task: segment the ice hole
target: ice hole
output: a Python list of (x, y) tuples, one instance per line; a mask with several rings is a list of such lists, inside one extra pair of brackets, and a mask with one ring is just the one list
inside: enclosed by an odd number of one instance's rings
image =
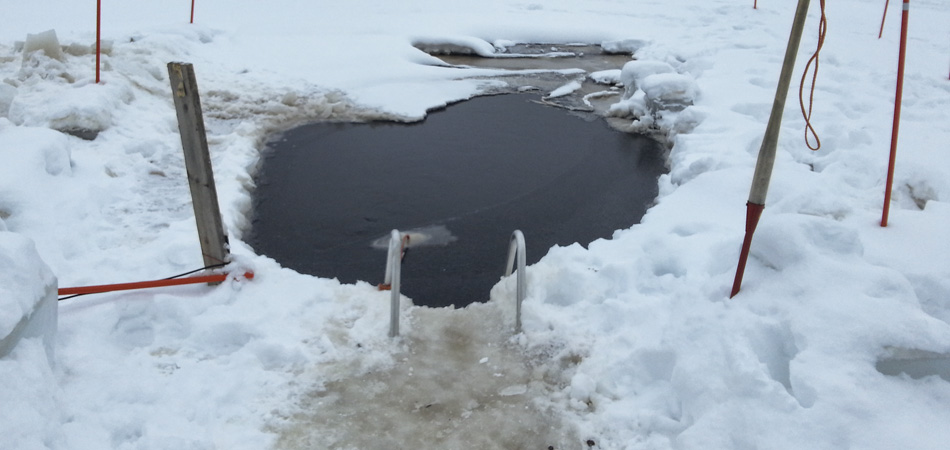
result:
[(430, 306), (464, 305), (488, 299), (490, 289), (503, 275), (510, 232), (520, 228), (526, 236), (528, 264), (538, 261), (554, 245), (586, 244), (636, 224), (657, 196), (657, 178), (665, 170), (665, 148), (654, 140), (613, 130), (599, 116), (540, 105), (538, 96), (512, 94), (475, 98), (432, 113), (421, 123), (314, 123), (290, 130), (269, 142), (257, 180), (253, 220), (247, 241), (258, 251), (297, 271), (351, 283), (360, 280), (376, 284), (383, 281), (388, 233), (393, 229), (413, 233), (402, 269), (402, 292), (419, 304)]

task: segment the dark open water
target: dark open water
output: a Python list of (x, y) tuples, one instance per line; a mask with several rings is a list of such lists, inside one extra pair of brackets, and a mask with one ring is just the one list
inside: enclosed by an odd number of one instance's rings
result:
[(258, 251), (299, 272), (351, 282), (358, 280), (381, 284), (384, 275), (386, 250), (372, 247), (374, 241), (389, 235), (390, 229), (436, 231), (429, 244), (410, 248), (402, 265), (402, 292), (418, 304), (432, 306), (463, 305), (488, 299), (490, 289), (503, 275), (510, 233), (520, 228), (526, 236), (528, 264), (538, 261), (553, 245), (590, 242), (637, 223), (657, 195), (657, 177), (666, 170), (661, 146), (650, 139), (614, 131), (601, 118), (586, 117), (531, 102), (536, 98), (525, 94), (474, 98), (430, 114), (424, 122), (409, 125), (385, 122), (364, 124), (340, 123), (315, 123), (290, 130), (268, 145), (254, 198), (254, 219), (246, 240)]

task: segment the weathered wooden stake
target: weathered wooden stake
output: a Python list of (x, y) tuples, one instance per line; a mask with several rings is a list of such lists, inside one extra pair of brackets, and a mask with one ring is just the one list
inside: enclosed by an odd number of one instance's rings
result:
[(210, 266), (229, 262), (228, 239), (223, 227), (215, 186), (195, 75), (192, 64), (188, 63), (171, 62), (167, 65), (184, 153), (185, 164), (191, 193), (201, 248), (205, 266)]
[(792, 26), (770, 116), (758, 155), (747, 205), (745, 233), (730, 299), (739, 293), (751, 245), (752, 238), (765, 206), (765, 202), (776, 155), (777, 144), (786, 100), (806, 18), (810, 0), (799, 0)]

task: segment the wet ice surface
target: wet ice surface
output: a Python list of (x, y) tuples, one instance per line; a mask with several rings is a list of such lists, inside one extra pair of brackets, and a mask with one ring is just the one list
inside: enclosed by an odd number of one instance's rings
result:
[(437, 57), (450, 65), (462, 67), (494, 68), (510, 70), (559, 70), (575, 68), (590, 72), (621, 68), (623, 64), (633, 59), (629, 53), (606, 53), (600, 46), (581, 44), (571, 45), (555, 44), (519, 44), (507, 48), (507, 53), (500, 53), (492, 57), (486, 57), (469, 54), (439, 54), (435, 52)]
[(563, 422), (554, 401), (569, 379), (565, 376), (578, 361), (567, 358), (550, 361), (540, 357), (526, 359), (520, 346), (511, 339), (513, 326), (505, 321), (498, 302), (477, 304), (461, 310), (419, 308), (414, 311), (411, 329), (404, 337), (404, 351), (397, 355), (395, 367), (326, 383), (304, 395), (297, 413), (286, 428), (275, 430), (279, 435), (277, 449), (325, 448), (373, 450), (408, 449), (573, 449), (582, 447), (571, 426)]
[(505, 48), (504, 52), (494, 54), (490, 57), (455, 50), (451, 48), (440, 51), (439, 47), (421, 47), (452, 67), (460, 69), (463, 73), (467, 69), (499, 69), (503, 72), (486, 77), (505, 82), (507, 86), (498, 90), (505, 92), (515, 91), (522, 92), (534, 90), (544, 93), (550, 93), (567, 84), (578, 83), (580, 87), (569, 96), (550, 96), (544, 100), (556, 106), (572, 110), (594, 112), (603, 115), (609, 106), (624, 92), (609, 81), (611, 71), (619, 71), (625, 63), (633, 59), (629, 52), (617, 52), (609, 53), (600, 46), (583, 44), (516, 44)]

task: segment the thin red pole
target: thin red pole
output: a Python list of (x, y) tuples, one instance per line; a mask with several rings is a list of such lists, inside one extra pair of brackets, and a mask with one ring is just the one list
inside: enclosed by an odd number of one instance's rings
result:
[(195, 0), (192, 0), (191, 5), (191, 14), (190, 23), (192, 23), (193, 25), (194, 19), (194, 14), (195, 4)]
[(879, 33), (879, 39), (882, 37), (883, 33), (884, 26), (886, 18), (886, 16), (889, 4), (889, 0), (886, 0), (885, 6), (882, 18), (882, 20)]
[(909, 9), (909, 0), (903, 0), (902, 22), (899, 55), (897, 80), (890, 152), (886, 184), (881, 227), (887, 226), (896, 157), (898, 135), (901, 109), (906, 49), (906, 43)]
[(96, 83), (98, 84), (100, 81), (100, 65), (101, 43), (101, 0), (97, 0), (97, 15), (96, 38)]
[[(124, 290), (130, 290), (180, 285), (206, 283), (219, 283), (227, 280), (228, 274), (217, 274), (212, 275), (149, 281), (126, 283), (67, 288), (58, 289), (58, 295), (71, 295), (90, 294)], [(245, 272), (244, 277), (252, 280), (254, 276), (253, 272)]]

